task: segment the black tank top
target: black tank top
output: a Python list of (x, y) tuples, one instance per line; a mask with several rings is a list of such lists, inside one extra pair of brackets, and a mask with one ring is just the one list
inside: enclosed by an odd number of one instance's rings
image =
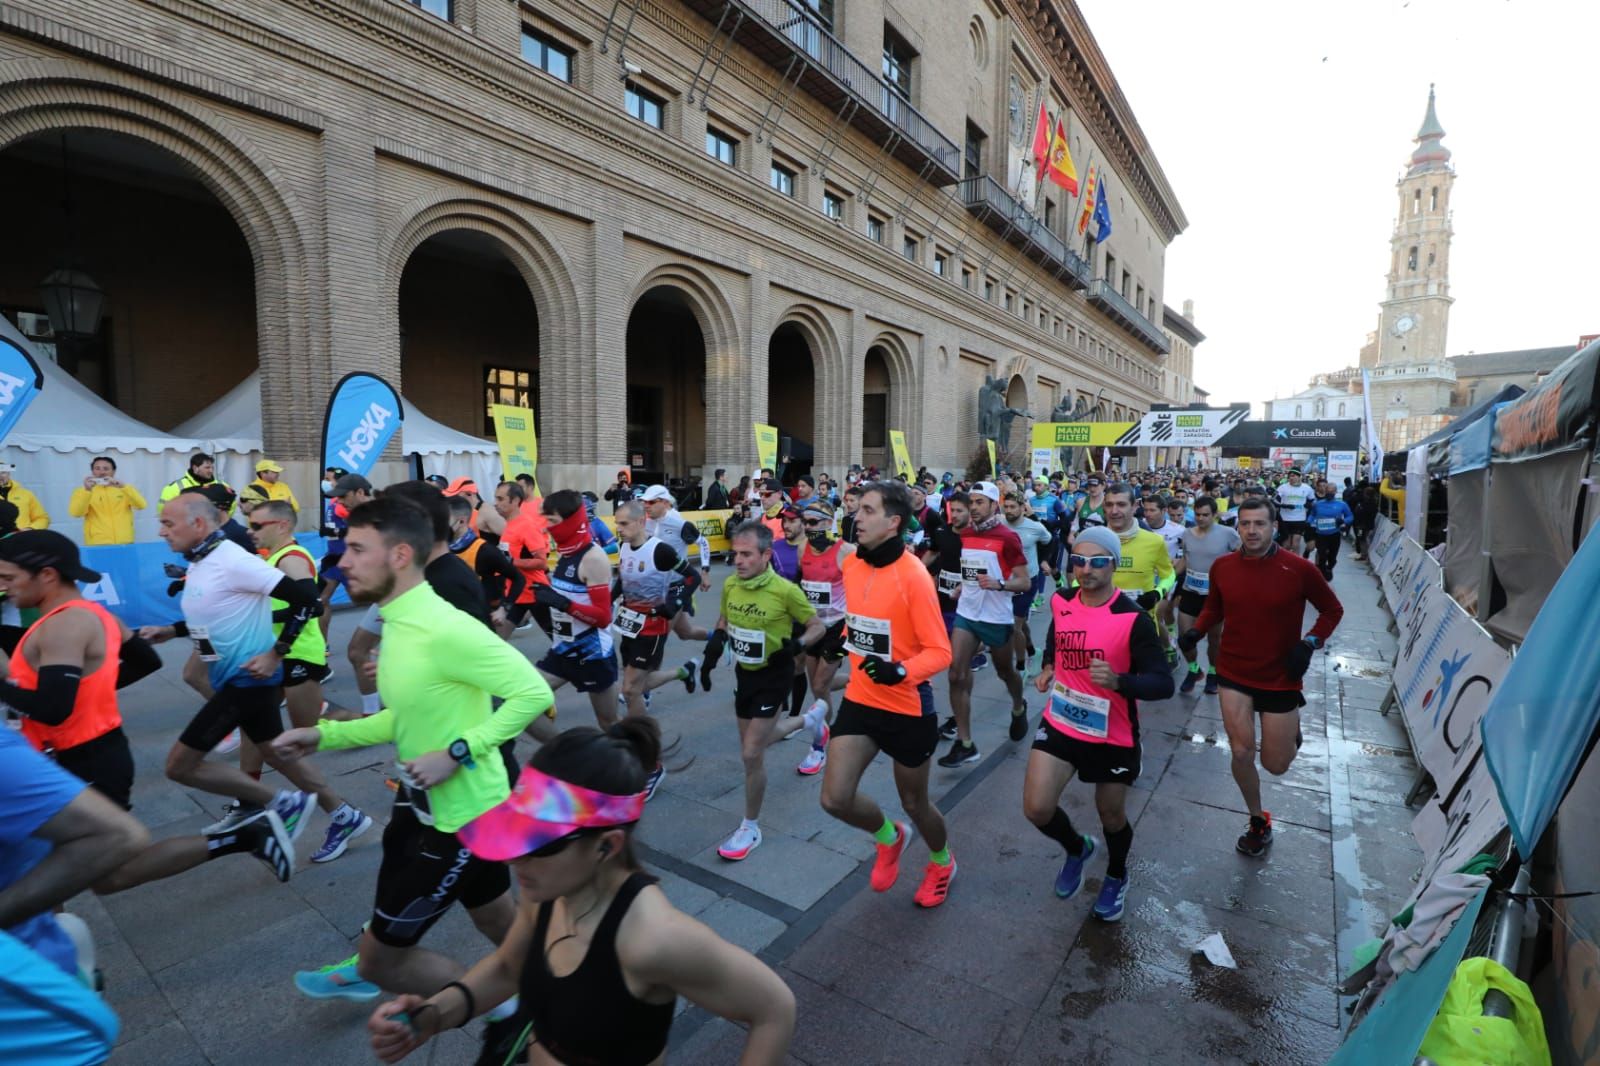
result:
[(540, 904), (532, 943), (520, 983), (521, 1004), (532, 1024), (534, 1042), (565, 1066), (647, 1066), (665, 1051), (676, 1001), (658, 1005), (639, 1001), (628, 990), (619, 965), (615, 942), (618, 927), (639, 892), (659, 879), (637, 871), (622, 884), (605, 913), (578, 968), (566, 977), (556, 977), (549, 968), (545, 947), (553, 904)]

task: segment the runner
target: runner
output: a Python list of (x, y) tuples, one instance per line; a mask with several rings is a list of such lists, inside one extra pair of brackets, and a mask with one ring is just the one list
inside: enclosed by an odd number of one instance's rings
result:
[(971, 738), (972, 655), (984, 646), (990, 651), (996, 670), (1012, 701), (1010, 739), (1015, 742), (1027, 736), (1028, 722), (1022, 680), (1012, 663), (1013, 596), (1028, 590), (1031, 584), (1026, 561), (1018, 536), (1005, 525), (999, 510), (1000, 491), (994, 483), (981, 480), (972, 487), (969, 506), (970, 521), (960, 521), (960, 508), (952, 508), (951, 520), (963, 542), (960, 562), (962, 585), (950, 641), (953, 660), (948, 672), (949, 692), (957, 736), (950, 750), (937, 763), (947, 769), (976, 762), (980, 753)]
[[(945, 901), (956, 869), (943, 817), (928, 796), (929, 763), (939, 741), (930, 680), (952, 664), (952, 651), (933, 579), (904, 545), (903, 532), (911, 518), (910, 493), (895, 483), (868, 483), (858, 513), (858, 550), (842, 562), (848, 613), (846, 635), (852, 670), (831, 736), (820, 802), (828, 814), (875, 836), (876, 856), (869, 883), (874, 891), (887, 892), (897, 881), (900, 861), (915, 825), (931, 851), (914, 903), (934, 908)], [(894, 784), (908, 822), (894, 823), (859, 787), (862, 776), (880, 751), (891, 757)]]
[[(826, 721), (832, 714), (832, 691), (844, 685), (835, 683), (840, 665), (845, 657), (844, 630), (847, 608), (842, 569), (843, 560), (855, 552), (855, 546), (833, 537), (831, 532), (834, 522), (833, 508), (823, 500), (814, 499), (803, 508), (802, 517), (806, 540), (800, 558), (801, 588), (826, 628), (825, 636), (807, 651), (803, 663), (806, 679), (815, 698), (806, 713), (820, 713)], [(814, 737), (813, 745), (796, 769), (798, 773), (809, 776), (818, 773), (826, 763), (826, 746)], [(791, 704), (791, 715), (799, 709)]]
[[(1155, 609), (1176, 583), (1176, 575), (1165, 538), (1158, 534), (1140, 528), (1136, 521), (1132, 491), (1130, 485), (1119, 483), (1107, 488), (1104, 494), (1106, 524), (1121, 540), (1120, 560), (1114, 582), (1118, 588), (1131, 594), (1141, 608), (1151, 612), (1154, 620)], [(1157, 621), (1158, 632), (1162, 632), (1160, 622)]]
[[(647, 533), (658, 538), (672, 548), (682, 559), (688, 559), (692, 547), (698, 553), (701, 572), (701, 587), (708, 583), (709, 549), (707, 543), (693, 523), (687, 521), (675, 508), (675, 502), (669, 491), (662, 485), (651, 485), (639, 495), (645, 507)], [(684, 641), (705, 641), (709, 635), (707, 630), (694, 624), (692, 598), (684, 600), (684, 608), (670, 620), (671, 631)]]
[(1121, 540), (1110, 530), (1093, 528), (1078, 534), (1070, 560), (1077, 589), (1057, 591), (1050, 601), (1052, 618), (1046, 641), (1045, 664), (1034, 685), (1049, 696), (1030, 754), (1023, 789), (1024, 814), (1042, 833), (1061, 844), (1068, 854), (1055, 880), (1055, 894), (1070, 899), (1081, 888), (1085, 863), (1097, 848), (1094, 839), (1077, 831), (1058, 802), (1073, 775), (1092, 785), (1108, 851), (1107, 871), (1092, 913), (1104, 922), (1122, 918), (1128, 884), (1127, 859), (1134, 831), (1126, 816), (1126, 794), (1141, 772), (1141, 753), (1137, 700), (1161, 700), (1173, 695), (1173, 682), (1163, 643), (1149, 617), (1114, 587), (1113, 578), (1120, 564)]
[(1319, 498), (1312, 503), (1307, 512), (1307, 523), (1314, 535), (1317, 565), (1324, 579), (1331, 582), (1337, 561), (1344, 530), (1354, 525), (1355, 517), (1348, 505), (1335, 495), (1335, 487), (1332, 482), (1322, 482)]
[(1302, 476), (1299, 468), (1291, 468), (1288, 473), (1288, 482), (1277, 487), (1275, 501), (1279, 509), (1278, 536), (1279, 542), (1297, 555), (1304, 552), (1307, 528), (1307, 506), (1315, 495), (1311, 487), (1302, 483)]
[(780, 577), (771, 566), (773, 551), (770, 529), (758, 522), (747, 522), (733, 530), (729, 537), (735, 574), (721, 585), (721, 612), (701, 659), (700, 682), (709, 692), (712, 672), (730, 646), (736, 667), (735, 707), (744, 769), (745, 816), (743, 822), (718, 848), (718, 855), (729, 861), (741, 861), (763, 842), (758, 820), (766, 786), (765, 753), (768, 746), (803, 727), (813, 732), (814, 743), (827, 744), (828, 729), (823, 712), (814, 708), (801, 716), (782, 716), (791, 697), (795, 663), (806, 647), (816, 645), (826, 629), (799, 586)]
[(550, 537), (523, 509), (526, 495), (521, 483), (510, 481), (497, 484), (494, 496), (494, 512), (505, 522), (499, 536), (499, 546), (523, 575), (526, 583), (521, 594), (513, 599), (507, 617), (515, 629), (521, 630), (530, 616), (546, 635), (553, 638), (549, 608), (539, 604), (536, 595), (538, 588), (550, 584), (549, 568)]
[(860, 483), (852, 483), (846, 489), (843, 495), (843, 511), (838, 517), (838, 529), (841, 539), (848, 543), (856, 544), (856, 516), (864, 490)]
[[(415, 946), (451, 905), (460, 900), (478, 930), (498, 945), (505, 939), (515, 914), (505, 867), (473, 857), (454, 834), (511, 794), (509, 767), (499, 748), (553, 707), (553, 695), (527, 659), (474, 618), (452, 607), (428, 585), (423, 566), (436, 547), (436, 524), (428, 513), (406, 498), (384, 496), (349, 512), (345, 567), (352, 599), (380, 606), (385, 646), (376, 669), (386, 709), (368, 718), (288, 731), (273, 744), (278, 757), (296, 759), (320, 749), (335, 750), (393, 743), (402, 782), (385, 834), (373, 911), (354, 962), (296, 975), (296, 985), (310, 995), (372, 998), (378, 986), (394, 992), (431, 993), (463, 973), (455, 960)], [(491, 714), (491, 697), (505, 701)]]
[(1012, 597), (1013, 615), (1015, 619), (1012, 647), (1018, 673), (1025, 677), (1029, 662), (1036, 652), (1029, 622), (1032, 610), (1043, 605), (1043, 592), (1054, 570), (1047, 550), (1053, 537), (1047, 527), (1029, 514), (1029, 503), (1019, 490), (1006, 494), (1002, 504), (1006, 524), (1018, 537), (1027, 561), (1030, 584), (1028, 590)]
[(489, 543), (470, 526), (475, 507), (469, 498), (460, 494), (446, 497), (445, 503), (449, 509), (451, 539), (448, 545), (450, 552), (471, 567), (482, 586), (492, 625), (502, 638), (508, 638), (513, 630), (508, 616), (509, 606), (522, 594), (527, 582), (521, 572), (497, 546)]
[[(21, 715), (21, 732), (29, 743), (122, 810), (130, 810), (135, 766), (118, 707), (117, 691), (161, 669), (158, 653), (99, 604), (83, 598), (76, 582), (98, 582), (102, 575), (82, 566), (77, 546), (58, 532), (41, 530), (19, 532), (0, 541), (0, 586), (22, 608), (41, 612), (10, 657), (9, 677), (0, 681), (0, 701)], [(97, 875), (92, 886), (102, 896), (172, 876), (227, 854), (250, 854), (262, 860), (280, 881), (288, 881), (293, 867), (293, 843), (276, 810), (259, 810), (223, 829), (151, 843), (143, 834), (140, 847)], [(19, 784), (7, 778), (7, 790)]]
[[(1209, 496), (1201, 496), (1194, 502), (1195, 526), (1185, 531), (1183, 537), (1183, 568), (1179, 601), (1179, 633), (1185, 633), (1194, 628), (1210, 589), (1210, 574), (1218, 558), (1238, 550), (1241, 539), (1236, 531), (1217, 522), (1217, 502)], [(1213, 695), (1218, 692), (1217, 667), (1222, 628), (1219, 623), (1206, 632), (1207, 660), (1204, 694)], [(1197, 648), (1183, 648), (1180, 640), (1180, 650), (1189, 665), (1180, 692), (1191, 693), (1201, 677)]]
[[(622, 688), (629, 716), (638, 717), (647, 714), (646, 695), (657, 687), (680, 680), (691, 695), (695, 691), (698, 662), (692, 658), (676, 669), (661, 669), (671, 621), (701, 581), (698, 572), (670, 546), (646, 532), (644, 505), (637, 501), (626, 501), (617, 507), (614, 517), (621, 544), (615, 596), (619, 604), (612, 627), (621, 635)], [(682, 581), (673, 581), (674, 574), (682, 576)]]
[(1060, 569), (1063, 540), (1072, 519), (1072, 511), (1062, 499), (1058, 490), (1048, 481), (1040, 476), (1033, 479), (1033, 493), (1026, 501), (1034, 519), (1044, 526), (1051, 536), (1051, 540), (1042, 551), (1041, 560), (1049, 564), (1053, 574)]
[(551, 647), (536, 665), (552, 691), (570, 683), (578, 692), (587, 694), (597, 721), (605, 729), (616, 721), (617, 660), (609, 628), (612, 621), (611, 589), (612, 569), (603, 549), (593, 542), (581, 496), (571, 490), (559, 490), (544, 498), (542, 507), (559, 560), (546, 581), (534, 587), (535, 603), (547, 612), (551, 627)]
[[(376, 1009), (369, 1023), (373, 1049), (381, 1061), (397, 1062), (446, 1029), (461, 1027), (487, 1005), (520, 994), (528, 1018), (523, 1036), (533, 1063), (652, 1063), (664, 1061), (679, 994), (711, 1012), (749, 1027), (741, 1062), (755, 1066), (774, 1066), (785, 1061), (795, 1022), (794, 996), (771, 969), (674, 908), (633, 855), (631, 837), (644, 809), (645, 770), (660, 760), (658, 727), (650, 719), (628, 719), (603, 734), (587, 727), (569, 730), (534, 754), (512, 797), (464, 829), (461, 836), (478, 859), (510, 863), (522, 898), (510, 933), (496, 952), (427, 998), (407, 994)], [(521, 1060), (521, 1040), (506, 1061)]]
[(1080, 500), (1075, 513), (1076, 529), (1081, 530), (1091, 525), (1104, 525), (1106, 521), (1104, 504), (1106, 480), (1099, 474), (1089, 474), (1083, 482), (1085, 492), (1084, 498)]
[[(1242, 545), (1239, 552), (1218, 558), (1210, 570), (1210, 591), (1200, 617), (1180, 639), (1181, 650), (1192, 652), (1202, 635), (1226, 620), (1217, 666), (1221, 689), (1221, 712), (1232, 750), (1232, 772), (1251, 817), (1247, 831), (1237, 840), (1237, 849), (1250, 857), (1263, 854), (1272, 841), (1271, 814), (1262, 807), (1256, 761), (1256, 714), (1261, 714), (1261, 765), (1274, 775), (1283, 775), (1291, 765), (1300, 744), (1299, 707), (1303, 706), (1302, 679), (1317, 648), (1323, 647), (1344, 614), (1336, 595), (1312, 564), (1273, 543), (1272, 507), (1266, 500), (1246, 500), (1239, 505), (1237, 526)], [(1300, 627), (1308, 601), (1319, 613), (1311, 631), (1301, 638)]]
[[(1164, 495), (1152, 492), (1142, 498), (1143, 523), (1146, 529), (1162, 536), (1166, 544), (1170, 561), (1176, 574), (1182, 571), (1182, 538), (1186, 528), (1182, 521), (1174, 521), (1169, 517), (1172, 500)], [(1178, 582), (1174, 580), (1166, 586), (1155, 613), (1159, 634), (1170, 664), (1175, 666), (1177, 654), (1169, 642), (1173, 623), (1173, 606), (1178, 594)]]

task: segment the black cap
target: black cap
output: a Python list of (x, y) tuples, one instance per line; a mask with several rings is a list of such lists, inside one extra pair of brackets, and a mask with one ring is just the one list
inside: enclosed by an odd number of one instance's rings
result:
[(442, 489), (449, 485), (449, 479), (443, 475), (437, 474), (429, 475), (424, 478), (425, 481)]
[(355, 490), (363, 490), (370, 493), (373, 487), (369, 480), (358, 474), (344, 474), (333, 484), (333, 491), (329, 494), (331, 498), (339, 498)]
[(233, 490), (218, 482), (212, 482), (203, 486), (193, 487), (184, 490), (185, 493), (197, 494), (203, 496), (215, 507), (224, 512), (231, 510), (237, 497)]
[(12, 563), (34, 573), (46, 567), (54, 569), (67, 581), (98, 582), (101, 578), (101, 574), (82, 565), (77, 545), (67, 537), (53, 530), (23, 530), (0, 540), (0, 560)]
[(775, 493), (784, 494), (784, 488), (781, 482), (775, 478), (765, 480), (761, 487), (761, 492), (766, 493)]

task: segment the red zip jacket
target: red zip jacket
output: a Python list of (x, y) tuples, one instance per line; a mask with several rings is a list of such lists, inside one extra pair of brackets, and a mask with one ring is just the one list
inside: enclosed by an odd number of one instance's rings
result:
[(1307, 602), (1318, 610), (1318, 618), (1309, 633), (1327, 642), (1343, 617), (1342, 604), (1314, 564), (1275, 545), (1263, 557), (1251, 558), (1238, 551), (1219, 557), (1210, 570), (1210, 592), (1195, 626), (1202, 634), (1218, 623), (1224, 623), (1217, 673), (1244, 686), (1268, 690), (1301, 690), (1302, 681), (1287, 676), (1286, 660), (1295, 644), (1302, 639), (1301, 625)]

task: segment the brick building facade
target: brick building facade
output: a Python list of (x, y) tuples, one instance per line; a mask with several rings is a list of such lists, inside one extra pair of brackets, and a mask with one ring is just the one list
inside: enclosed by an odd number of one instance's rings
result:
[[(1043, 419), (1060, 398), (1104, 390), (1108, 415), (1135, 417), (1162, 398), (1164, 251), (1186, 220), (1085, 21), (1070, 0), (837, 0), (640, 0), (515, 3), (510, 0), (58, 0), (0, 4), (0, 185), (12, 203), (29, 203), (0, 274), (0, 312), (38, 316), (38, 280), (66, 262), (92, 276), (106, 295), (101, 332), (72, 346), (79, 378), (154, 426), (175, 426), (260, 366), (267, 450), (290, 460), (313, 460), (327, 390), (349, 370), (378, 371), (433, 418), (482, 435), (486, 400), (501, 397), (537, 407), (544, 483), (593, 487), (629, 463), (678, 477), (753, 466), (752, 421), (772, 421), (821, 470), (887, 459), (886, 429), (903, 429), (917, 462), (958, 469), (977, 446), (976, 391), (987, 373), (1007, 380), (1010, 400)], [(1073, 235), (1077, 202), (1052, 186), (1023, 211), (1015, 177), (1041, 96), (1067, 121), (1073, 158), (1104, 168), (1115, 230), (1103, 247)]]

